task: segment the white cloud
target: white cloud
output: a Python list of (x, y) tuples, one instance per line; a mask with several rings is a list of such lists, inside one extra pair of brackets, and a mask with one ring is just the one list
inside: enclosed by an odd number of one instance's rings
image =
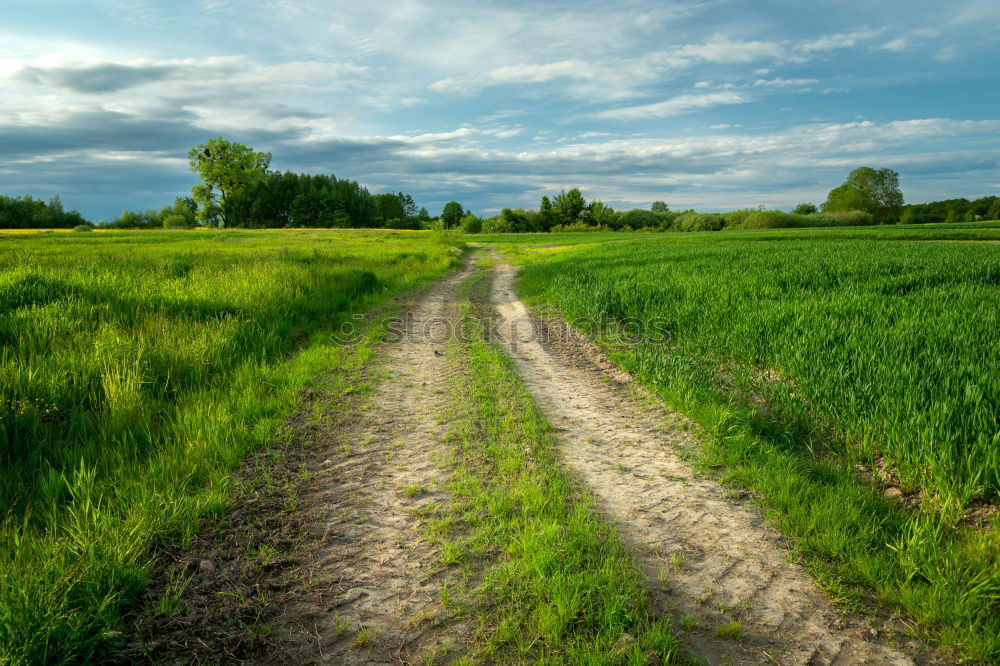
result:
[(876, 30), (866, 29), (847, 33), (836, 33), (801, 43), (797, 46), (797, 50), (808, 53), (827, 51), (845, 48), (850, 48), (856, 46), (859, 41), (866, 41), (875, 38), (885, 30)]
[(433, 133), (425, 133), (413, 136), (401, 135), (394, 135), (387, 138), (407, 144), (424, 144), (446, 142), (469, 137), (479, 133), (475, 128), (463, 127), (449, 132)]
[(746, 103), (751, 100), (745, 95), (735, 92), (719, 92), (704, 94), (683, 94), (660, 102), (606, 110), (593, 115), (598, 118), (606, 118), (622, 120), (632, 120), (644, 118), (673, 116), (697, 109), (707, 108), (714, 106)]
[(950, 46), (945, 46), (938, 50), (934, 57), (937, 60), (945, 62), (954, 60), (958, 58), (959, 54), (955, 46), (949, 45)]
[(771, 41), (754, 41), (734, 40), (724, 35), (716, 35), (699, 44), (689, 44), (669, 49), (659, 56), (664, 62), (680, 66), (687, 66), (692, 61), (702, 61), (723, 64), (740, 64), (768, 58), (779, 59), (785, 55), (785, 49), (781, 44)]
[(544, 64), (513, 65), (494, 69), (489, 72), (489, 76), (495, 81), (505, 83), (540, 83), (563, 77), (572, 78), (594, 78), (594, 68), (580, 60), (574, 59)]
[(879, 48), (885, 50), (896, 52), (905, 50), (907, 46), (905, 39), (901, 38), (895, 38), (881, 45)]
[(764, 87), (777, 88), (799, 86), (805, 86), (818, 83), (819, 79), (809, 78), (786, 79), (778, 78), (766, 80), (764, 79), (758, 79), (753, 83), (754, 87)]

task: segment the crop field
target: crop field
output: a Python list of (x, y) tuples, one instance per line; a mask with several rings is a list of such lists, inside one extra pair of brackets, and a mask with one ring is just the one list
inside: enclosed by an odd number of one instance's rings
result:
[[(675, 407), (697, 419), (713, 435), (702, 460), (722, 470), (730, 482), (758, 491), (770, 514), (796, 542), (796, 548), (837, 595), (852, 598), (852, 585), (875, 590), (878, 597), (905, 608), (948, 642), (981, 657), (1000, 655), (1000, 564), (995, 507), (1000, 494), (1000, 264), (996, 224), (927, 228), (761, 232), (651, 239), (546, 252), (523, 251), (522, 294), (527, 302), (554, 310), (604, 342), (614, 360)], [(902, 512), (880, 496), (884, 487), (910, 509)]]
[(0, 663), (85, 660), (120, 627), (119, 611), (148, 580), (151, 547), (194, 529), (200, 516), (225, 507), (229, 491), (228, 473), (246, 453), (273, 438), (295, 402), (298, 389), (341, 359), (342, 349), (331, 335), (351, 313), (372, 307), (401, 290), (441, 276), (456, 264), (460, 250), (427, 234), (368, 232), (201, 232), (0, 236), (0, 502), (6, 508), (0, 538)]

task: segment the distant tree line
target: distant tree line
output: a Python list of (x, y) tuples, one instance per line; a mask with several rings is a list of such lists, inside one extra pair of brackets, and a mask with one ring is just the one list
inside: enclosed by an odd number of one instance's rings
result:
[(199, 222), (205, 226), (265, 228), (286, 227), (336, 228), (361, 228), (384, 227), (402, 229), (421, 229), (431, 218), (425, 209), (418, 210), (410, 194), (393, 192), (372, 195), (367, 189), (353, 180), (339, 179), (334, 175), (313, 175), (269, 171), (272, 154), (257, 152), (247, 146), (218, 137), (192, 148), (189, 155), (190, 168), (201, 177), (201, 182), (192, 188)]
[(0, 229), (35, 229), (72, 228), (90, 224), (77, 210), (65, 211), (59, 196), (53, 196), (48, 202), (28, 196), (14, 197), (0, 194)]
[(866, 225), (921, 221), (959, 221), (1000, 217), (1000, 205), (995, 204), (996, 197), (987, 197), (970, 202), (964, 199), (928, 204), (905, 206), (897, 172), (887, 168), (859, 167), (850, 173), (844, 183), (830, 191), (825, 202), (818, 206), (811, 203), (801, 203), (791, 212), (750, 208), (724, 213), (698, 213), (693, 210), (671, 211), (666, 203), (656, 200), (649, 209), (634, 209), (618, 213), (598, 199), (587, 202), (578, 188), (563, 191), (553, 197), (543, 196), (537, 210), (505, 208), (498, 215), (484, 219), (470, 217), (462, 218), (460, 225), (463, 231), (493, 233), (561, 231), (712, 231), (726, 229), (751, 229)]
[(964, 198), (945, 200), (920, 204), (911, 204), (904, 207), (900, 221), (906, 224), (973, 222), (979, 220), (1000, 220), (1000, 196), (986, 196), (971, 201)]

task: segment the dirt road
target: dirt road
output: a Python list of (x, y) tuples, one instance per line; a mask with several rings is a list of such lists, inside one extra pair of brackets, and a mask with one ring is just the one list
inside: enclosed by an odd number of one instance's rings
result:
[[(880, 625), (836, 612), (803, 568), (791, 561), (783, 540), (742, 496), (693, 471), (678, 452), (697, 446), (693, 426), (647, 395), (582, 336), (558, 321), (534, 319), (514, 292), (516, 270), (502, 262), (492, 268), (490, 294), (500, 346), (512, 358), (520, 378), (555, 431), (562, 463), (594, 497), (601, 516), (616, 526), (645, 578), (657, 612), (668, 615), (688, 651), (712, 664), (911, 664), (922, 649), (918, 642), (900, 639)], [(353, 408), (348, 427), (315, 428), (309, 475), (293, 515), (261, 517), (302, 526), (304, 543), (290, 569), (254, 568), (245, 589), (280, 591), (270, 603), (269, 625), (281, 639), (259, 660), (263, 663), (352, 664), (446, 662), (463, 653), (463, 643), (473, 632), (441, 606), (441, 591), (449, 576), (440, 554), (424, 533), (423, 516), (432, 503), (449, 503), (448, 378), (464, 369), (444, 352), (462, 297), (462, 283), (475, 269), (471, 262), (454, 275), (406, 297), (393, 338), (381, 346), (372, 395)], [(226, 643), (208, 644), (217, 632), (205, 631), (194, 638), (204, 656), (225, 654)], [(226, 588), (210, 577), (199, 594), (212, 600)], [(197, 628), (200, 619), (193, 613), (183, 626)]]

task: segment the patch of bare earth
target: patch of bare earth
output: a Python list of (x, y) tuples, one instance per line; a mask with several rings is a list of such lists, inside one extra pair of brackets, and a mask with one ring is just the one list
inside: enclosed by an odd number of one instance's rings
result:
[[(455, 290), (469, 272), (467, 268), (413, 295), (402, 307), (400, 322), (377, 352), (370, 396), (327, 395), (310, 405), (310, 392), (304, 394), (303, 411), (288, 424), (297, 442), (286, 448), (281, 468), (270, 468), (265, 459), (244, 475), (257, 479), (262, 468), (270, 476), (268, 487), (242, 496), (243, 504), (205, 527), (190, 546), (173, 553), (174, 562), (154, 584), (148, 604), (156, 617), (143, 619), (145, 638), (131, 643), (121, 659), (177, 663), (223, 663), (370, 664), (434, 661), (454, 652), (465, 628), (445, 625), (439, 598), (444, 574), (438, 550), (423, 537), (422, 509), (448, 496), (443, 486), (450, 474), (442, 457), (449, 367), (444, 351), (449, 323), (455, 316)], [(175, 573), (192, 578), (181, 599), (182, 611), (170, 617), (156, 616), (155, 609)], [(347, 401), (349, 413), (330, 421), (325, 414), (344, 412)]]
[(515, 268), (500, 264), (495, 273), (491, 296), (498, 315), (498, 332), (523, 381), (555, 428), (565, 462), (593, 493), (601, 510), (616, 523), (649, 581), (658, 607), (676, 617), (689, 650), (711, 663), (850, 664), (905, 664), (927, 661), (919, 642), (900, 637), (886, 625), (875, 626), (835, 611), (802, 566), (792, 562), (779, 534), (767, 526), (754, 508), (741, 504), (744, 498), (693, 471), (676, 452), (692, 447), (692, 426), (679, 416), (665, 416), (662, 407), (643, 397), (627, 375), (608, 361), (580, 335), (564, 324), (554, 336), (552, 327), (539, 326), (514, 292)]
[(446, 634), (440, 620), (447, 615), (438, 602), (443, 575), (438, 551), (421, 537), (420, 509), (448, 497), (443, 485), (449, 478), (443, 457), (447, 393), (443, 390), (450, 368), (444, 353), (450, 321), (454, 321), (454, 291), (469, 272), (465, 269), (425, 290), (405, 312), (384, 350), (381, 374), (367, 409), (331, 453), (320, 471), (325, 480), (306, 501), (315, 508), (311, 527), (316, 543), (300, 572), (328, 591), (320, 597), (303, 597), (286, 604), (278, 623), (292, 635), (292, 644), (285, 646), (286, 656), (298, 663), (368, 664), (377, 663), (407, 663), (453, 650), (455, 627)]

